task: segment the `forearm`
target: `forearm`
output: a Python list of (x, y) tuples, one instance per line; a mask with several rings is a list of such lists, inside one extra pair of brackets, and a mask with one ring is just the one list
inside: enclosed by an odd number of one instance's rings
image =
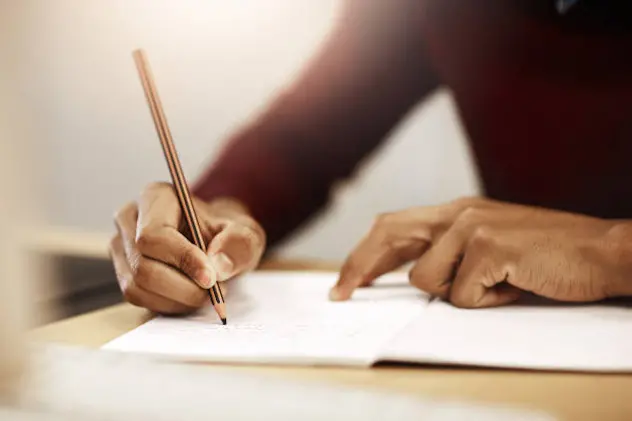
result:
[(206, 200), (216, 197), (232, 197), (242, 202), (267, 231), (270, 245), (274, 245), (321, 208), (327, 201), (331, 184), (351, 176), (358, 163), (374, 150), (410, 108), (438, 84), (425, 60), (416, 25), (417, 0), (393, 0), (392, 4), (377, 0), (351, 0), (339, 23), (319, 53), (295, 82), (269, 105), (265, 113), (229, 140), (221, 155), (199, 181), (194, 192)]
[(327, 190), (323, 183), (314, 182), (312, 187), (295, 169), (292, 160), (279, 150), (270, 146), (271, 140), (263, 135), (262, 130), (256, 125), (230, 139), (226, 147), (214, 164), (200, 179), (194, 189), (194, 194), (206, 201), (221, 200), (225, 206), (240, 207), (260, 223), (266, 232), (268, 245), (273, 246), (299, 225), (326, 202)]

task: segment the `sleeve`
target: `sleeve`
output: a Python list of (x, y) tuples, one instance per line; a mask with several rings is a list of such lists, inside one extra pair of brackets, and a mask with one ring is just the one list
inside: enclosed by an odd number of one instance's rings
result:
[(262, 114), (229, 138), (218, 158), (202, 176), (192, 191), (204, 200), (222, 197), (236, 199), (245, 205), (266, 231), (269, 249), (273, 247), (327, 204), (332, 185), (350, 177), (360, 162), (377, 147), (410, 108), (437, 87), (438, 82), (424, 55), (420, 24), (421, 0), (347, 0), (332, 33), (295, 81), (281, 94), (273, 99)]

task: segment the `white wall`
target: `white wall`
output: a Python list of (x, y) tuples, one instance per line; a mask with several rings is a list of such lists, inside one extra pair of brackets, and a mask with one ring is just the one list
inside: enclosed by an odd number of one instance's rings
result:
[[(108, 231), (112, 229), (111, 216), (116, 208), (136, 195), (146, 182), (169, 178), (131, 57), (131, 51), (139, 46), (147, 50), (187, 176), (192, 180), (214, 154), (223, 138), (263, 105), (270, 96), (298, 71), (329, 29), (341, 0), (233, 0), (229, 1), (211, 0), (26, 0), (36, 6), (30, 14), (25, 63), (25, 95), (31, 102), (42, 130), (39, 139), (48, 161), (47, 204), (52, 223)], [(365, 171), (337, 194), (333, 208), (284, 248), (286, 255), (340, 260), (368, 227), (375, 213), (445, 200), (477, 191), (477, 183), (448, 94), (442, 92), (399, 128), (381, 154), (366, 165)]]

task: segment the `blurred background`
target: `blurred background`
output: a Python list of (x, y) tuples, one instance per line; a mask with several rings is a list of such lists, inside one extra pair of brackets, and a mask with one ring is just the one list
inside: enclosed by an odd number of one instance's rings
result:
[[(136, 197), (146, 183), (170, 179), (131, 56), (134, 48), (144, 48), (148, 53), (185, 172), (191, 182), (216, 155), (227, 136), (263, 108), (268, 100), (298, 73), (335, 22), (342, 0), (231, 0), (53, 0), (0, 0), (5, 19), (13, 23), (2, 30), (17, 52), (11, 59), (20, 63), (19, 77), (13, 79), (30, 113), (35, 151), (41, 159), (41, 204), (49, 225), (80, 232), (108, 235), (113, 231), (112, 215), (119, 206)], [(283, 257), (340, 261), (369, 227), (376, 213), (444, 201), (478, 192), (478, 182), (449, 93), (442, 90), (417, 109), (393, 134), (377, 156), (365, 163), (357, 177), (338, 190), (328, 211), (301, 231), (279, 251)], [(62, 293), (49, 299), (62, 300), (68, 312), (80, 312), (119, 298), (108, 261), (82, 256), (60, 256), (55, 265), (64, 271)]]

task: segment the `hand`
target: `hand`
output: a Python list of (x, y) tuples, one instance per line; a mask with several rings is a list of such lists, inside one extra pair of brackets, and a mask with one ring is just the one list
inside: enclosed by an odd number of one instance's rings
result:
[(470, 308), (499, 306), (513, 302), (525, 291), (559, 301), (582, 302), (596, 301), (611, 297), (632, 295), (631, 263), (632, 249), (627, 246), (632, 238), (632, 230), (626, 221), (611, 221), (562, 212), (503, 203), (477, 198), (459, 200), (443, 206), (415, 208), (378, 217), (371, 231), (350, 255), (344, 265), (337, 283), (330, 293), (331, 300), (345, 300), (350, 298), (355, 288), (369, 285), (379, 276), (411, 261), (416, 261), (409, 274), (410, 283), (431, 295), (449, 301), (457, 307)]
[(123, 207), (114, 217), (118, 233), (111, 241), (110, 252), (119, 284), (125, 298), (130, 303), (162, 314), (176, 314), (189, 313), (210, 302), (207, 291), (215, 282), (228, 280), (236, 275), (254, 268), (259, 262), (265, 246), (265, 232), (238, 203), (228, 200), (217, 200), (209, 203), (193, 198), (194, 205), (208, 250), (208, 256), (188, 239), (188, 232), (175, 191), (171, 185), (161, 183), (151, 185), (144, 190), (139, 200)]

